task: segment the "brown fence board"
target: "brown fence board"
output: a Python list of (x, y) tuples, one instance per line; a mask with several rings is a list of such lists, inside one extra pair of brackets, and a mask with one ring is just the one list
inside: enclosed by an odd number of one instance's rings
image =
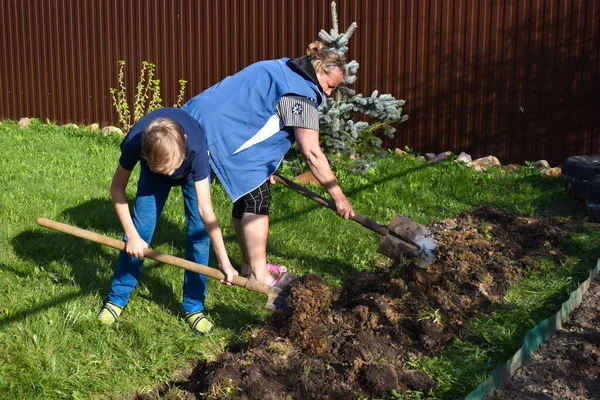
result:
[[(350, 42), (348, 57), (361, 63), (354, 90), (369, 96), (374, 89), (405, 100), (409, 122), (399, 126), (394, 139), (384, 138), (385, 147), (410, 147), (419, 152), (465, 151), (476, 157), (494, 154), (504, 163), (546, 158), (555, 165), (571, 155), (600, 153), (600, 124), (597, 117), (600, 82), (600, 0), (338, 0), (341, 31), (355, 20), (359, 26)], [(125, 76), (129, 97), (133, 96), (142, 61), (155, 62), (166, 106), (175, 103), (179, 79), (188, 80), (186, 99), (252, 63), (264, 59), (303, 55), (306, 45), (317, 38), (320, 29), (331, 30), (329, 0), (0, 0), (0, 51), (0, 118), (16, 120), (25, 116), (58, 122), (116, 124), (117, 118), (108, 88), (117, 86), (118, 60), (126, 60)]]

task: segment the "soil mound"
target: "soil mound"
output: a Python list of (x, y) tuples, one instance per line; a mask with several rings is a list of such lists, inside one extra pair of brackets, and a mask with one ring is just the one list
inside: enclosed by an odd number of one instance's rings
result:
[(363, 395), (384, 397), (409, 390), (427, 393), (436, 387), (434, 380), (422, 372), (406, 369), (406, 364), (410, 357), (424, 354), (433, 355), (443, 350), (472, 316), (485, 314), (492, 301), (500, 301), (508, 286), (520, 279), (525, 263), (531, 268), (533, 258), (541, 256), (565, 259), (557, 245), (566, 232), (566, 225), (560, 221), (513, 216), (498, 207), (484, 207), (436, 223), (429, 227), (439, 242), (439, 255), (436, 263), (424, 269), (412, 264), (391, 264), (375, 271), (364, 271), (353, 276), (338, 290), (329, 289), (318, 275), (306, 275), (293, 284), (286, 312), (276, 313), (248, 344), (223, 353), (216, 361), (199, 363), (186, 381), (172, 383), (193, 397), (257, 399), (348, 399)]

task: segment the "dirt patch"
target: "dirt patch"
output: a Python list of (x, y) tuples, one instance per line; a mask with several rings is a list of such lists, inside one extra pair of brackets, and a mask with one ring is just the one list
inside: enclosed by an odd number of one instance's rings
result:
[(568, 320), (558, 332), (544, 343), (540, 347), (509, 382), (505, 383), (494, 395), (493, 399), (550, 399), (583, 400), (599, 398), (600, 390), (600, 283), (596, 281), (591, 285), (579, 307), (570, 315)]
[(414, 265), (391, 264), (376, 271), (363, 271), (345, 282), (339, 291), (327, 287), (319, 276), (310, 275), (300, 278), (293, 286), (286, 311), (274, 314), (250, 342), (225, 352), (214, 362), (199, 362), (188, 379), (172, 382), (172, 386), (193, 396), (213, 398), (270, 399), (349, 399), (362, 395), (384, 397), (396, 392), (435, 390), (436, 382), (425, 373), (405, 368), (411, 356), (438, 354), (457, 335), (471, 317), (485, 315), (491, 303), (500, 301), (507, 288), (521, 278), (524, 265), (532, 266), (536, 257), (541, 256), (562, 260), (564, 256), (556, 246), (568, 231), (565, 223), (560, 221), (512, 216), (499, 207), (484, 207), (429, 226), (439, 242), (438, 261), (424, 270)]

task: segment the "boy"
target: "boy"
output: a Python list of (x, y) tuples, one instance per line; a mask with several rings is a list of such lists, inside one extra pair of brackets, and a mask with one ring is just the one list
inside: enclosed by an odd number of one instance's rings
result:
[[(115, 270), (108, 299), (97, 316), (103, 324), (110, 325), (116, 321), (127, 303), (141, 271), (144, 256), (143, 252), (150, 242), (157, 222), (172, 186), (182, 186), (187, 230), (185, 259), (204, 265), (208, 264), (210, 240), (218, 260), (219, 268), (225, 275), (224, 284), (230, 284), (232, 277), (238, 274), (231, 264), (225, 249), (221, 231), (212, 207), (209, 182), (209, 166), (206, 139), (198, 122), (184, 111), (173, 108), (162, 108), (152, 112), (138, 121), (131, 129), (121, 144), (121, 157), (111, 185), (111, 198), (125, 233), (126, 251), (121, 251)], [(200, 335), (207, 335), (213, 332), (213, 325), (203, 314), (207, 277), (185, 270), (183, 293), (183, 308), (186, 320), (193, 332)], [(139, 160), (141, 167), (136, 197), (133, 207), (133, 214), (130, 213), (125, 190), (132, 171)]]

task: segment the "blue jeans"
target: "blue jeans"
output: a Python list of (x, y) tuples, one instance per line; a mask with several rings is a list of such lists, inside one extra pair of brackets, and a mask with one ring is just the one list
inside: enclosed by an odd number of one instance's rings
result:
[[(142, 165), (140, 174), (136, 198), (134, 204), (132, 217), (134, 225), (140, 236), (149, 246), (157, 223), (167, 199), (171, 187), (157, 180), (147, 168)], [(204, 265), (208, 265), (210, 240), (199, 215), (198, 210), (194, 182), (187, 182), (182, 188), (186, 220), (186, 259)], [(126, 252), (121, 251), (115, 268), (108, 300), (122, 307), (126, 306), (130, 295), (136, 284), (142, 268), (143, 261), (130, 256)], [(206, 276), (186, 270), (184, 274), (183, 297), (183, 310), (187, 312), (203, 311), (206, 292)], [(125, 235), (124, 240), (128, 241)]]

